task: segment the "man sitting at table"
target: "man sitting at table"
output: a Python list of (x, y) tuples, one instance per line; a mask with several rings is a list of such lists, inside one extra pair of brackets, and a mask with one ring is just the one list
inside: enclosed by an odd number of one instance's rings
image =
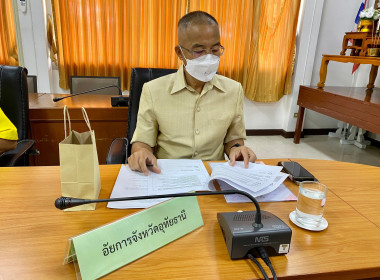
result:
[(243, 114), (243, 102), (244, 96), (241, 84), (231, 79), (216, 74), (224, 48), (221, 44), (218, 24), (215, 18), (203, 11), (196, 11), (183, 16), (178, 23), (178, 44), (175, 48), (175, 52), (183, 64), (176, 73), (156, 79), (145, 84), (142, 91), (136, 129), (132, 141), (132, 153), (128, 160), (129, 168), (148, 174), (147, 164), (152, 166), (150, 170), (159, 174), (160, 170), (157, 165), (157, 158), (178, 159), (224, 160), (224, 152), (229, 158), (232, 165), (238, 160), (244, 160), (245, 166), (256, 160), (256, 154), (243, 143), (246, 138)]
[(0, 155), (7, 151), (15, 149), (17, 145), (18, 136), (16, 127), (13, 124), (7, 117), (4, 113), (0, 107)]

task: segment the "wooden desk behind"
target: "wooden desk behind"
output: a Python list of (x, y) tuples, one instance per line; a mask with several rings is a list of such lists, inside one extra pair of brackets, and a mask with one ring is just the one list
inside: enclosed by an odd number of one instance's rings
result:
[[(322, 182), (329, 186), (325, 215), (330, 227), (321, 232), (312, 232), (301, 229), (289, 222), (288, 214), (295, 209), (296, 201), (284, 202), (260, 203), (262, 209), (275, 214), (290, 226), (293, 232), (290, 251), (287, 255), (270, 258), (280, 279), (358, 279), (380, 277), (380, 228), (372, 221), (380, 216), (377, 205), (371, 203), (363, 210), (353, 199), (343, 198), (343, 189), (351, 190), (351, 196), (357, 195), (359, 201), (363, 188), (368, 196), (379, 196), (378, 182), (364, 180), (369, 177), (377, 179), (373, 174), (380, 171), (379, 167), (367, 168), (355, 164), (315, 160), (296, 160), (302, 164)], [(75, 271), (73, 265), (62, 265), (67, 239), (74, 236), (136, 212), (136, 210), (107, 209), (105, 204), (98, 204), (96, 211), (65, 212), (55, 209), (54, 204), (55, 199), (60, 196), (60, 187), (59, 166), (53, 167), (31, 167), (1, 168), (0, 177), (0, 196), (2, 200), (0, 207), (0, 246), (2, 250), (0, 257), (0, 278), (5, 280), (12, 279), (75, 279)], [(231, 261), (216, 216), (218, 212), (224, 212), (242, 210), (251, 210), (255, 207), (250, 203), (227, 204), (222, 196), (205, 196), (198, 198), (204, 222), (204, 226), (146, 256), (107, 275), (105, 279), (262, 279), (261, 272), (248, 260), (244, 259)], [(109, 197), (120, 167), (116, 165), (100, 166), (102, 185), (100, 199)], [(284, 183), (297, 195), (298, 187), (287, 179)], [(280, 159), (264, 160), (267, 164), (276, 165)], [(368, 217), (361, 213), (373, 211), (376, 216)]]
[(127, 125), (128, 111), (128, 107), (111, 107), (111, 95), (95, 95), (85, 94), (62, 100), (58, 102), (53, 102), (53, 97), (62, 97), (66, 95), (58, 94), (43, 94), (31, 93), (29, 96), (29, 114), (31, 138), (36, 141), (36, 148), (40, 151), (40, 155), (34, 156), (30, 163), (34, 165), (59, 165), (59, 144), (64, 138), (63, 106), (67, 104), (71, 120), (72, 129), (81, 132), (88, 130), (81, 111), (82, 105), (86, 109), (92, 128), (95, 132), (97, 143), (98, 156), (100, 164), (104, 164), (109, 147), (113, 139), (119, 137), (125, 137)]
[(305, 108), (309, 109), (359, 127), (380, 135), (380, 89), (377, 88), (371, 89), (355, 87), (330, 87), (320, 88), (313, 86), (300, 86), (299, 94), (297, 103), (299, 107), (294, 139), (294, 143), (298, 144), (300, 140)]

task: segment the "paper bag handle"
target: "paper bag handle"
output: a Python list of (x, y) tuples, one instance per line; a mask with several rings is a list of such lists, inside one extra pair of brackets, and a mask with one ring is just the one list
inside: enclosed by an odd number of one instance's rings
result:
[(66, 121), (66, 116), (67, 114), (67, 118), (69, 126), (69, 130), (71, 133), (71, 124), (70, 117), (67, 107), (67, 105), (65, 105), (64, 108), (64, 113), (63, 111), (64, 117), (64, 126), (65, 138), (67, 138), (67, 134)]
[(90, 122), (86, 111), (84, 107), (81, 108), (84, 119), (90, 131), (92, 130), (90, 124)]

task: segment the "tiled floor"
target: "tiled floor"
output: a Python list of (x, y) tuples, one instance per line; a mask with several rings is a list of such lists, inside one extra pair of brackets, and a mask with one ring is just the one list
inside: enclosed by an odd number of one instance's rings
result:
[(259, 159), (282, 158), (300, 158), (323, 159), (357, 163), (371, 165), (380, 167), (380, 148), (372, 146), (367, 146), (366, 149), (361, 149), (353, 145), (344, 145), (340, 144), (339, 139), (330, 137), (326, 135), (320, 135), (316, 136), (305, 136), (305, 138), (301, 138), (300, 144), (293, 144), (293, 138), (285, 138), (281, 136), (247, 136), (246, 145), (252, 148)]

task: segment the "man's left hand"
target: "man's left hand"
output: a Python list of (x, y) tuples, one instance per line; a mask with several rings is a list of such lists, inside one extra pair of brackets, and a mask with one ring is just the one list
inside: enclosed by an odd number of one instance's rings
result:
[(236, 161), (244, 161), (244, 164), (245, 168), (249, 168), (248, 167), (249, 162), (255, 162), (257, 158), (253, 150), (246, 146), (240, 146), (238, 147), (234, 147), (230, 149), (229, 157), (231, 166), (234, 166)]

